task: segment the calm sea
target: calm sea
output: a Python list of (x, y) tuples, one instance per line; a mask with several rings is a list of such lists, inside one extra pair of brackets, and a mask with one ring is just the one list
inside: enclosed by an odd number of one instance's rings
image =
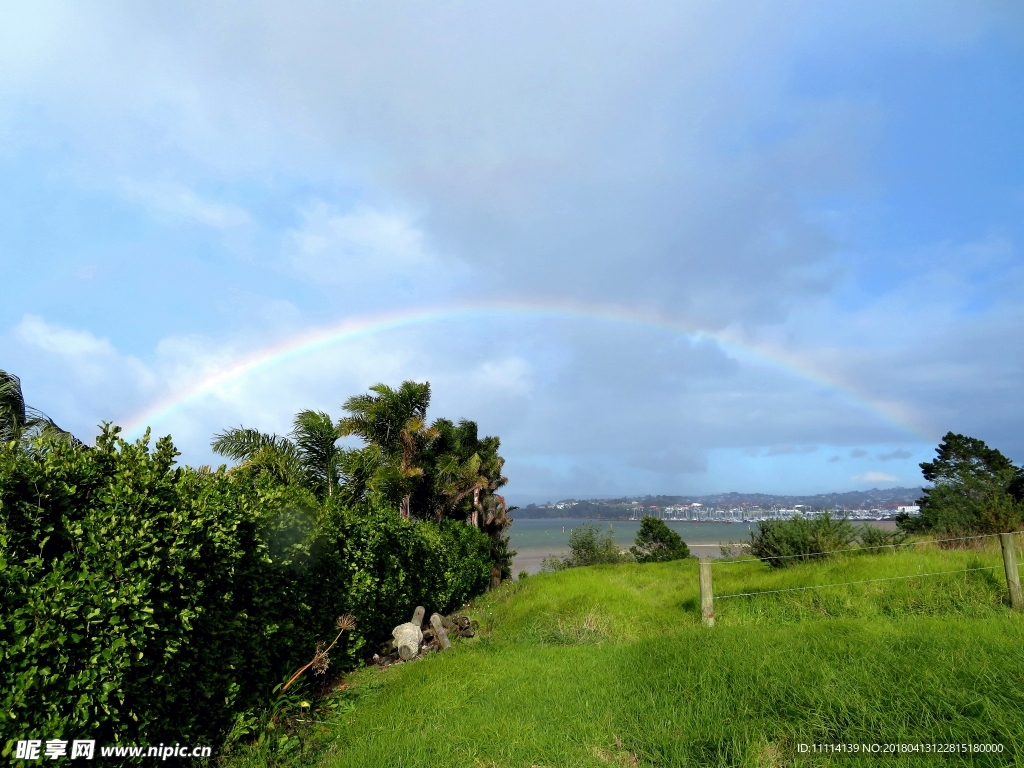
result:
[[(570, 530), (588, 521), (577, 519), (521, 519), (515, 520), (510, 530), (512, 548), (518, 550), (513, 567), (514, 575), (523, 570), (534, 573), (540, 570), (542, 560), (549, 555), (562, 555), (567, 554)], [(694, 555), (705, 557), (718, 557), (722, 543), (748, 541), (751, 530), (755, 524), (739, 523), (678, 522), (665, 522), (682, 537)], [(624, 549), (633, 544), (640, 525), (640, 521), (592, 521), (605, 530), (611, 530), (618, 545)], [(886, 521), (870, 523), (890, 530), (895, 527), (893, 523)]]

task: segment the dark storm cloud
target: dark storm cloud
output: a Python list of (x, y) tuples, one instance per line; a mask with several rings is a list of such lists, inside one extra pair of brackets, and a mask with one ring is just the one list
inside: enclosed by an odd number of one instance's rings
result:
[(889, 461), (899, 459), (906, 459), (911, 457), (911, 452), (906, 450), (901, 449), (885, 453), (877, 454), (876, 458), (881, 461)]

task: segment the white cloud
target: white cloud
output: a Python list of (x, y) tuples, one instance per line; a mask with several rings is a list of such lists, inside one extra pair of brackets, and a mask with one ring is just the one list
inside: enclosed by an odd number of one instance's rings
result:
[(9, 113), (37, 107), (93, 161), (92, 172), (130, 176), (126, 188), (153, 207), (223, 229), (247, 222), (246, 210), (206, 199), (189, 187), (160, 181), (183, 167), (266, 185), (268, 177), (298, 176), (312, 188), (341, 186), (423, 212), (415, 226), (387, 211), (332, 213), (299, 229), (289, 259), (314, 280), (341, 281), (339, 265), (402, 264), (427, 272), (421, 229), (439, 250), (478, 267), (478, 280), (511, 293), (545, 287), (582, 296), (653, 301), (718, 321), (782, 316), (793, 303), (826, 290), (834, 279), (820, 263), (833, 247), (823, 228), (804, 215), (806, 189), (830, 196), (857, 186), (860, 162), (871, 149), (863, 127), (877, 124), (877, 105), (848, 96), (794, 97), (791, 80), (796, 62), (826, 46), (872, 51), (904, 42), (940, 47), (966, 44), (999, 18), (995, 11), (956, 1), (937, 15), (908, 2), (863, 4), (824, 11), (809, 2), (708, 7), (698, 3), (651, 3), (641, 13), (612, 3), (583, 14), (542, 3), (499, 3), (483, 8), (449, 8), (408, 4), (317, 6), (262, 1), (239, 14), (212, 6), (185, 6), (174, 19), (146, 8), (65, 8), (58, 24), (45, 9), (17, 18), (9, 37), (36, 41), (0, 54), (0, 80), (8, 80)]
[(318, 279), (339, 280), (344, 270), (353, 270), (359, 273), (370, 272), (381, 269), (387, 272), (398, 272), (420, 268), (432, 261), (423, 248), (423, 233), (407, 218), (395, 213), (384, 213), (365, 206), (359, 206), (343, 214), (321, 200), (302, 211), (303, 227), (290, 233), (294, 246), (292, 264)]
[(792, 454), (804, 454), (816, 452), (819, 448), (816, 446), (803, 446), (781, 445), (770, 446), (765, 455), (770, 456), (774, 456)]
[(270, 359), (245, 375), (217, 380), (217, 376), (282, 341), (282, 336), (254, 333), (217, 338), (201, 335), (167, 336), (141, 359), (119, 352), (110, 341), (84, 331), (49, 322), (37, 316), (27, 316), (12, 330), (13, 345), (5, 351), (5, 361), (13, 372), (22, 373), (31, 365), (31, 375), (24, 379), (28, 401), (52, 415), (62, 425), (87, 440), (95, 425), (104, 420), (134, 429), (130, 436), (138, 436), (144, 426), (152, 426), (155, 435), (172, 434), (186, 464), (217, 461), (209, 455), (209, 436), (226, 427), (241, 424), (279, 433), (288, 432), (293, 414), (304, 408), (317, 408), (339, 416), (342, 401), (381, 381), (395, 385), (406, 379), (433, 382), (435, 394), (431, 417), (475, 418), (487, 434), (506, 434), (493, 413), (508, 414), (509, 401), (520, 401), (532, 391), (532, 368), (526, 360), (501, 350), (487, 351), (436, 328), (433, 333), (412, 329), (350, 340), (290, 358), (285, 365)]
[(119, 353), (110, 341), (86, 331), (50, 322), (36, 315), (25, 315), (6, 339), (0, 336), (6, 368), (21, 375), (26, 401), (45, 412), (62, 426), (87, 441), (101, 421), (114, 421), (118, 415), (156, 392), (158, 379), (153, 370), (135, 357)]
[(226, 229), (251, 223), (251, 218), (246, 210), (238, 206), (219, 203), (202, 198), (184, 184), (160, 182), (142, 182), (137, 180), (123, 179), (120, 186), (126, 196), (139, 201), (154, 211), (185, 217), (217, 229)]
[(882, 472), (876, 471), (869, 471), (862, 474), (851, 476), (851, 481), (858, 483), (893, 483), (899, 481), (896, 476)]
[(89, 387), (108, 387), (113, 383), (116, 388), (126, 385), (146, 389), (154, 385), (154, 374), (139, 360), (132, 356), (119, 354), (108, 339), (99, 338), (88, 332), (48, 322), (36, 315), (25, 315), (13, 331), (15, 336), (24, 346), (50, 354), (51, 363), (74, 375), (75, 385)]
[(428, 249), (423, 231), (411, 217), (394, 211), (383, 211), (359, 204), (344, 214), (321, 200), (302, 210), (302, 226), (288, 233), (287, 258), (291, 267), (316, 285), (348, 285), (364, 297), (368, 291), (385, 290), (436, 298), (438, 292), (452, 286), (464, 269), (450, 260), (442, 260)]
[(64, 327), (56, 324), (47, 323), (43, 318), (33, 315), (25, 315), (16, 328), (16, 332), (22, 341), (43, 350), (71, 358), (81, 359), (87, 357), (111, 357), (116, 354), (113, 345), (106, 339), (100, 339), (88, 332)]
[(470, 381), (473, 388), (479, 391), (484, 391), (501, 396), (522, 396), (530, 393), (533, 388), (531, 378), (532, 367), (528, 361), (517, 357), (511, 357), (499, 360), (487, 360), (470, 373)]

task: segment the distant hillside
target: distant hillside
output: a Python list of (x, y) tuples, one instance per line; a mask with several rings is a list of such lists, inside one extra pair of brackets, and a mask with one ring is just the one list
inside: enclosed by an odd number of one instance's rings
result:
[(515, 511), (514, 516), (522, 518), (576, 517), (614, 518), (627, 517), (636, 509), (662, 508), (675, 505), (699, 503), (705, 507), (725, 509), (742, 506), (763, 508), (791, 508), (799, 505), (810, 510), (843, 510), (894, 509), (899, 506), (914, 505), (922, 495), (921, 487), (900, 487), (896, 488), (854, 491), (806, 496), (732, 492), (702, 496), (639, 496), (610, 499), (568, 499), (541, 505), (531, 504)]

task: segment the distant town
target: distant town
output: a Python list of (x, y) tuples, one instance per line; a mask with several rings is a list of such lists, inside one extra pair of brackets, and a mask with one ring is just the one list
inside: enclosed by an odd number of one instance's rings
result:
[(646, 515), (670, 521), (717, 522), (748, 522), (791, 518), (798, 515), (815, 516), (826, 512), (856, 520), (889, 520), (901, 513), (914, 514), (920, 512), (917, 502), (922, 495), (922, 488), (909, 488), (877, 489), (810, 496), (791, 496), (732, 493), (693, 497), (661, 496), (630, 497), (611, 499), (568, 499), (542, 504), (531, 504), (514, 512), (515, 517), (530, 518), (582, 518), (624, 520), (637, 520)]

